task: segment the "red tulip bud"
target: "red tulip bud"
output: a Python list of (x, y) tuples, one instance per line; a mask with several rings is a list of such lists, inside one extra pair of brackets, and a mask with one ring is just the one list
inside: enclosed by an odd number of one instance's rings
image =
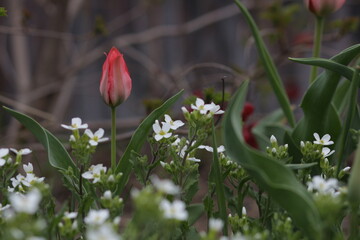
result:
[(120, 104), (126, 100), (129, 96), (131, 92), (132, 85), (132, 81), (129, 74), (125, 61), (122, 54), (113, 46), (110, 51), (107, 55), (107, 57), (103, 65), (101, 81), (99, 90), (106, 104), (112, 107), (114, 107)]
[(322, 17), (327, 15), (337, 10), (342, 7), (342, 6), (345, 2), (345, 0), (305, 0), (305, 3), (308, 9), (316, 15)]

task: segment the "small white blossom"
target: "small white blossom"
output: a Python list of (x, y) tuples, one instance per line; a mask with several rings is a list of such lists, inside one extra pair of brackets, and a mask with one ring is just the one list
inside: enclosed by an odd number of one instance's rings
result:
[(272, 144), (277, 143), (277, 140), (275, 136), (273, 134), (272, 136), (271, 134), (270, 141)]
[(90, 166), (89, 170), (88, 171), (83, 173), (82, 176), (84, 178), (89, 180), (93, 179), (93, 183), (96, 183), (100, 181), (100, 178), (102, 173), (106, 173), (107, 169), (103, 164), (96, 164), (98, 165), (94, 165)]
[(104, 209), (96, 210), (91, 209), (88, 214), (84, 219), (84, 222), (89, 225), (100, 225), (102, 224), (109, 218), (110, 214), (108, 209)]
[(176, 185), (170, 180), (166, 179), (162, 180), (157, 177), (158, 176), (153, 175), (152, 177), (151, 175), (151, 181), (157, 190), (166, 194), (175, 195), (180, 193), (180, 187)]
[(329, 140), (331, 139), (331, 138), (329, 134), (325, 134), (321, 139), (318, 133), (314, 133), (313, 135), (316, 140), (312, 142), (315, 144), (317, 144), (325, 146), (334, 144), (334, 142)]
[(98, 143), (107, 141), (109, 139), (105, 137), (103, 139), (104, 133), (104, 129), (100, 128), (94, 134), (90, 129), (86, 129), (84, 133), (90, 138), (89, 143), (92, 146), (97, 146), (98, 144)]
[(199, 98), (197, 98), (195, 104), (196, 105), (192, 104), (191, 103), (191, 107), (193, 110), (197, 110), (201, 113), (199, 114), (207, 114), (207, 112), (211, 110), (213, 107), (213, 106), (209, 104), (205, 104), (204, 100), (203, 100)]
[(11, 206), (8, 204), (4, 206), (0, 203), (0, 212), (2, 212), (10, 208)]
[(245, 206), (243, 206), (242, 209), (242, 216), (246, 216), (247, 215), (247, 211)]
[(118, 216), (114, 218), (113, 223), (115, 225), (116, 225), (120, 224), (121, 218), (122, 217)]
[(351, 168), (352, 167), (348, 166), (344, 168), (343, 167), (342, 171), (347, 172), (349, 172)]
[(156, 120), (154, 124), (152, 126), (155, 133), (155, 135), (154, 137), (156, 141), (160, 141), (163, 138), (167, 138), (171, 137), (172, 133), (170, 132), (169, 132), (171, 128), (171, 125), (167, 123), (163, 123), (162, 127), (161, 128), (158, 120)]
[(209, 105), (211, 106), (208, 106), (212, 108), (209, 109), (210, 113), (211, 113), (215, 115), (222, 114), (225, 112), (222, 110), (220, 110), (220, 106), (215, 104), (216, 103), (211, 102)]
[(103, 197), (106, 199), (112, 199), (112, 194), (110, 190), (108, 190), (104, 192)]
[(18, 152), (16, 149), (12, 148), (9, 149), (17, 155), (27, 155), (31, 153), (32, 151), (28, 148), (20, 149)]
[(181, 107), (181, 109), (184, 114), (189, 113), (186, 107)]
[(105, 224), (95, 228), (91, 228), (87, 230), (86, 235), (86, 239), (89, 240), (121, 240), (121, 237), (115, 232), (113, 227), (109, 224)]
[(181, 120), (177, 120), (173, 121), (171, 117), (169, 115), (165, 114), (164, 116), (165, 122), (162, 123), (166, 123), (169, 124), (171, 129), (175, 130), (184, 125), (184, 124)]
[[(213, 147), (204, 145), (199, 145), (198, 148), (200, 149), (204, 149), (209, 152), (213, 153)], [(225, 151), (225, 147), (222, 145), (218, 147), (217, 150), (218, 153), (221, 153)]]
[(43, 237), (33, 236), (26, 238), (26, 240), (47, 240)]
[(70, 135), (69, 142), (75, 142), (76, 140), (74, 135)]
[(323, 148), (322, 149), (322, 154), (325, 158), (331, 155), (336, 151), (334, 150), (331, 151), (329, 148), (325, 147)]
[(25, 163), (23, 166), (24, 171), (27, 173), (33, 173), (33, 166), (30, 162), (26, 165)]
[(209, 221), (209, 227), (212, 231), (213, 230), (217, 232), (219, 232), (223, 229), (224, 223), (221, 219), (210, 218)]
[(174, 219), (182, 221), (186, 220), (188, 217), (188, 213), (186, 210), (186, 208), (185, 203), (179, 200), (175, 200), (172, 203), (165, 199), (163, 199), (160, 203), (160, 209), (163, 211), (164, 215), (165, 218)]
[(69, 130), (74, 130), (72, 131), (76, 130), (81, 129), (86, 129), (88, 128), (88, 124), (82, 124), (82, 120), (80, 118), (76, 117), (77, 118), (72, 118), (71, 123), (71, 125), (67, 125), (61, 124), (62, 127)]
[(0, 167), (5, 165), (6, 161), (6, 160), (2, 158), (6, 156), (9, 154), (9, 149), (5, 148), (0, 148)]
[(12, 207), (13, 207), (16, 212), (21, 212), (31, 214), (33, 214), (37, 212), (39, 205), (40, 202), (42, 197), (40, 191), (36, 189), (33, 189), (25, 195), (18, 193), (12, 193), (9, 197), (10, 202)]
[[(181, 158), (184, 158), (186, 153), (187, 147), (188, 146), (185, 146), (180, 150), (179, 155)], [(192, 161), (195, 162), (201, 162), (201, 160), (194, 157), (189, 157), (188, 154), (186, 160)]]
[(77, 218), (78, 214), (77, 212), (65, 212), (64, 214), (64, 218), (70, 219), (74, 219)]
[(301, 148), (304, 148), (305, 146), (305, 145), (304, 141), (301, 141), (300, 144)]

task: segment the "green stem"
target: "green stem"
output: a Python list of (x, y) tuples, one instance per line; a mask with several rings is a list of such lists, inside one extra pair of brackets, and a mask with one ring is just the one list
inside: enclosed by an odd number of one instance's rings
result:
[[(322, 17), (316, 17), (316, 23), (314, 35), (313, 55), (313, 57), (318, 58), (320, 55), (322, 39), (323, 32), (324, 26), (324, 18)], [(313, 83), (317, 76), (317, 66), (312, 66), (311, 70), (310, 79), (310, 84)]]
[(116, 166), (116, 107), (111, 107), (111, 168), (113, 172), (115, 172)]
[(213, 163), (212, 170), (214, 170), (214, 177), (216, 189), (216, 192), (218, 200), (218, 205), (220, 216), (224, 223), (223, 231), (223, 235), (227, 236), (228, 234), (228, 221), (227, 217), (226, 204), (225, 191), (222, 177), (221, 168), (219, 161), (217, 150), (217, 145), (215, 135), (215, 130), (214, 121), (213, 119), (212, 126), (212, 130), (213, 152)]
[(349, 240), (353, 240), (358, 239), (359, 234), (359, 230), (358, 228), (359, 224), (358, 217), (358, 205), (357, 207), (356, 205), (351, 207), (350, 220), (350, 233)]

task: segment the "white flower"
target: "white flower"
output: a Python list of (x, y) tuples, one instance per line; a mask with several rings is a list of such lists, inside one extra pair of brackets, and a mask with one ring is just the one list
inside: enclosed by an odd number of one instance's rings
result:
[[(184, 146), (179, 153), (179, 156), (182, 158), (184, 158), (186, 153), (187, 147), (188, 146)], [(201, 162), (201, 160), (194, 157), (189, 157), (189, 156), (188, 154), (186, 160), (192, 161), (195, 162)]]
[(89, 143), (92, 146), (97, 146), (98, 144), (98, 143), (107, 141), (109, 139), (105, 137), (103, 139), (104, 134), (104, 130), (101, 128), (94, 133), (89, 129), (86, 129), (84, 133), (90, 138)]
[(11, 206), (8, 204), (4, 206), (0, 203), (0, 212), (1, 212), (10, 208)]
[(176, 139), (171, 145), (176, 147), (180, 145), (179, 144), (181, 140), (180, 138), (176, 138)]
[(152, 177), (151, 175), (151, 181), (157, 190), (166, 194), (175, 195), (180, 193), (180, 187), (176, 185), (170, 180), (165, 179), (163, 180), (159, 179), (157, 176), (153, 175)]
[(163, 211), (164, 215), (165, 218), (174, 219), (176, 219), (182, 221), (186, 220), (188, 216), (188, 211), (187, 213), (185, 203), (179, 200), (175, 200), (172, 203), (165, 199), (163, 199), (160, 203), (160, 209)]
[(80, 118), (76, 117), (77, 118), (72, 118), (71, 123), (71, 125), (67, 125), (61, 124), (62, 127), (69, 130), (73, 130), (84, 129), (88, 128), (88, 124), (82, 124), (82, 120)]
[(96, 183), (100, 181), (101, 174), (106, 172), (107, 168), (102, 165), (104, 164), (96, 164), (98, 165), (94, 165), (90, 166), (89, 170), (88, 171), (83, 173), (82, 176), (83, 178), (88, 179), (93, 179), (93, 183)]
[(39, 205), (40, 202), (42, 197), (40, 191), (36, 189), (33, 189), (25, 195), (18, 193), (12, 193), (9, 197), (10, 202), (12, 207), (13, 207), (16, 212), (21, 212), (31, 214), (33, 214), (37, 212)]
[(324, 145), (322, 146), (330, 145), (334, 144), (334, 142), (329, 140), (331, 139), (329, 138), (331, 138), (329, 134), (325, 134), (320, 140), (320, 137), (318, 133), (314, 133), (313, 135), (315, 138), (317, 140), (312, 142), (315, 144)]
[(343, 167), (342, 171), (347, 172), (349, 172), (351, 168), (352, 167), (348, 166), (344, 168)]
[(163, 123), (162, 127), (161, 128), (158, 120), (156, 120), (154, 124), (152, 126), (155, 133), (155, 135), (154, 137), (156, 141), (160, 141), (163, 138), (169, 138), (172, 134), (173, 133), (169, 132), (171, 128), (171, 125), (167, 123)]
[(102, 225), (97, 228), (91, 228), (87, 230), (86, 235), (86, 239), (89, 240), (121, 240), (121, 237), (114, 231), (113, 227), (109, 224), (105, 224), (103, 225)]
[(26, 165), (25, 163), (23, 166), (24, 171), (27, 173), (33, 173), (33, 166), (30, 162)]
[(223, 221), (220, 219), (210, 218), (209, 221), (209, 227), (212, 231), (213, 230), (217, 232), (220, 232), (222, 229), (224, 225)]
[(0, 148), (0, 167), (5, 165), (6, 161), (6, 160), (2, 158), (6, 156), (9, 154), (9, 149), (5, 148)]
[(209, 107), (212, 107), (209, 109), (210, 113), (214, 114), (215, 115), (222, 114), (225, 112), (222, 110), (220, 110), (220, 106), (215, 104), (212, 102), (209, 104)]
[(304, 141), (301, 141), (300, 144), (301, 148), (304, 148), (305, 146), (305, 145)]
[(9, 149), (17, 155), (27, 155), (31, 153), (32, 151), (28, 148), (20, 149), (18, 152), (16, 149), (12, 148)]
[(165, 122), (162, 123), (166, 123), (169, 124), (171, 129), (175, 130), (184, 125), (184, 124), (181, 120), (177, 120), (173, 121), (171, 117), (169, 115), (165, 114), (164, 116)]
[(203, 100), (199, 98), (197, 98), (195, 104), (196, 105), (191, 104), (191, 108), (194, 110), (198, 110), (201, 114), (208, 114), (206, 113), (215, 107), (210, 104), (205, 104), (204, 100)]
[(338, 180), (334, 178), (331, 178), (327, 180), (324, 179), (320, 176), (314, 176), (312, 179), (312, 181), (307, 183), (309, 192), (310, 191), (315, 191), (319, 193), (320, 194), (324, 194), (336, 195), (336, 191), (339, 189)]
[(189, 113), (186, 107), (181, 107), (181, 109), (184, 114)]
[(106, 199), (112, 199), (112, 194), (110, 190), (108, 190), (104, 192), (103, 197)]
[(26, 240), (47, 240), (45, 238), (36, 236), (33, 236), (26, 238)]
[(84, 222), (89, 225), (100, 225), (102, 224), (109, 218), (110, 214), (108, 209), (104, 209), (96, 210), (91, 209), (88, 214), (84, 219)]
[[(209, 152), (213, 153), (213, 147), (204, 145), (199, 145), (198, 148), (200, 149), (204, 149), (208, 151)], [(218, 153), (221, 153), (225, 151), (225, 147), (222, 145), (218, 147), (217, 150)]]
[(70, 135), (69, 142), (75, 142), (76, 140), (74, 135)]
[(77, 218), (78, 213), (76, 212), (64, 212), (64, 218), (70, 219), (74, 219)]
[(277, 140), (275, 136), (273, 134), (272, 136), (271, 134), (270, 141), (272, 144), (277, 143)]
[(245, 206), (243, 206), (242, 209), (242, 216), (246, 216), (247, 215), (247, 211)]
[(331, 155), (336, 151), (334, 150), (330, 151), (330, 149), (326, 147), (322, 148), (322, 154), (324, 158), (325, 156), (325, 158)]

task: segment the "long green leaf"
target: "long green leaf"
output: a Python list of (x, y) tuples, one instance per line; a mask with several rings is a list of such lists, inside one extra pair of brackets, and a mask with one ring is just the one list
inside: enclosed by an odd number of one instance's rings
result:
[(70, 166), (77, 175), (79, 171), (75, 165), (70, 156), (64, 147), (58, 139), (47, 130), (44, 128), (36, 121), (30, 117), (9, 108), (5, 107), (3, 108), (8, 112), (29, 130), (45, 148), (48, 154), (48, 158), (51, 165), (59, 170), (67, 171)]
[[(338, 114), (333, 104), (331, 104), (333, 98), (340, 80), (340, 75), (332, 71), (326, 70), (324, 73), (320, 74), (307, 91), (301, 103), (301, 107), (304, 113), (304, 117), (299, 122), (292, 134), (294, 140), (297, 144), (302, 140), (311, 140), (314, 132), (321, 134), (329, 133), (335, 141), (338, 135), (340, 134), (341, 124)], [(343, 51), (330, 59), (334, 62), (344, 65), (349, 64), (360, 52), (360, 44), (357, 44)]]
[(341, 64), (334, 61), (328, 59), (318, 58), (288, 58), (291, 60), (298, 63), (310, 65), (314, 66), (318, 66), (331, 71), (343, 76), (349, 80), (351, 80), (353, 75), (354, 71), (353, 69)]
[(281, 107), (291, 127), (295, 127), (295, 118), (291, 109), (290, 103), (281, 80), (280, 76), (270, 55), (260, 34), (257, 26), (254, 20), (246, 8), (239, 0), (235, 0), (236, 5), (237, 5), (244, 16), (246, 20), (249, 25), (257, 47), (259, 55), (264, 67), (268, 77), (270, 83), (275, 93)]
[(223, 121), (223, 136), (225, 143), (225, 147), (232, 160), (236, 161), (246, 169), (249, 174), (261, 188), (265, 190), (269, 195), (275, 201), (290, 214), (295, 224), (299, 227), (312, 239), (321, 239), (320, 220), (319, 214), (314, 202), (310, 195), (305, 188), (296, 178), (292, 171), (279, 161), (277, 161), (261, 152), (251, 148), (246, 144), (242, 135), (242, 122), (239, 114), (243, 107), (245, 100), (249, 81), (245, 81), (240, 87), (230, 103)]
[(117, 189), (117, 193), (121, 193), (127, 182), (131, 173), (132, 166), (130, 162), (131, 151), (139, 152), (145, 142), (154, 122), (163, 115), (164, 115), (169, 108), (177, 101), (184, 91), (182, 90), (169, 99), (163, 104), (158, 108), (153, 111), (139, 126), (134, 133), (125, 151), (118, 164), (116, 169), (116, 173), (120, 172), (123, 174)]
[(360, 65), (359, 65), (357, 66), (356, 66), (352, 81), (350, 86), (349, 97), (349, 104), (344, 126), (342, 129), (339, 141), (337, 145), (336, 154), (336, 159), (338, 160), (337, 169), (337, 173), (339, 173), (344, 158), (344, 154), (345, 148), (349, 139), (349, 131), (352, 124), (352, 122), (356, 113), (357, 104), (358, 88), (358, 87), (360, 80), (359, 71), (360, 73)]

